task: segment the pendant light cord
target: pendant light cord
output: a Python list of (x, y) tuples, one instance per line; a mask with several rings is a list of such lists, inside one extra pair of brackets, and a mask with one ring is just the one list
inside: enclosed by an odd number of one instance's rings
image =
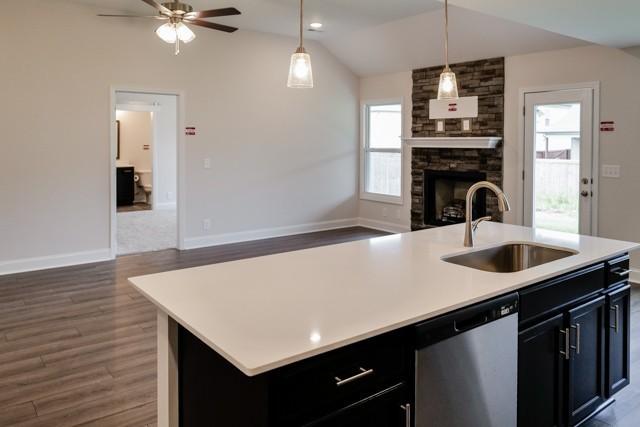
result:
[(445, 0), (445, 69), (449, 71), (449, 65), (448, 46), (448, 0)]
[(303, 4), (304, 0), (300, 0), (300, 14), (299, 33), (299, 38), (300, 46), (299, 46), (302, 50), (303, 46)]

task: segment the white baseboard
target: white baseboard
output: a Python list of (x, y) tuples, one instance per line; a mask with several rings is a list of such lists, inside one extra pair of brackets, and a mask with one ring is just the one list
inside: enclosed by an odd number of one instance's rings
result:
[(154, 208), (160, 210), (173, 210), (177, 209), (177, 207), (176, 202), (168, 202), (164, 203), (157, 203)]
[(237, 243), (255, 240), (321, 231), (358, 226), (359, 222), (357, 218), (328, 221), (288, 226), (221, 234), (190, 238), (186, 238), (184, 244), (184, 249), (193, 249), (233, 243)]
[(411, 231), (411, 227), (399, 224), (376, 220), (360, 217), (362, 218), (358, 218), (358, 225), (364, 227), (387, 232), (394, 233), (402, 233)]
[(4, 275), (53, 268), (97, 262), (113, 259), (109, 249), (96, 250), (74, 253), (21, 259), (6, 261), (0, 261), (0, 275)]
[(640, 270), (631, 268), (630, 277), (629, 275), (629, 280), (632, 284), (636, 285), (640, 285)]

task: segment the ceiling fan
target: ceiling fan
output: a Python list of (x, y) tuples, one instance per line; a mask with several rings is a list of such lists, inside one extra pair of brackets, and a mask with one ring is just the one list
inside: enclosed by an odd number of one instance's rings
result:
[(194, 40), (196, 36), (193, 32), (186, 24), (190, 24), (230, 33), (235, 32), (238, 28), (206, 21), (201, 18), (206, 18), (228, 16), (241, 14), (240, 11), (232, 7), (201, 11), (194, 11), (191, 5), (177, 1), (160, 3), (154, 0), (141, 0), (159, 11), (157, 15), (146, 16), (134, 15), (117, 15), (103, 14), (97, 15), (103, 17), (113, 17), (146, 18), (169, 21), (157, 28), (156, 33), (163, 41), (175, 45), (175, 55), (179, 54), (180, 50), (180, 42), (188, 43)]

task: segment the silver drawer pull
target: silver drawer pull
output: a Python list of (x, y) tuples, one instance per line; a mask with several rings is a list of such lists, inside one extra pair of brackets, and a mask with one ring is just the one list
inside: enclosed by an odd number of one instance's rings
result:
[(619, 330), (619, 309), (618, 305), (615, 305), (610, 308), (615, 312), (615, 316), (614, 318), (615, 322), (613, 326), (609, 326), (616, 331), (617, 334)]
[(611, 271), (614, 274), (618, 275), (619, 277), (623, 277), (628, 275), (629, 274), (631, 270), (629, 269), (618, 268)]
[(580, 353), (580, 349), (581, 327), (580, 323), (576, 323), (575, 325), (571, 325), (571, 328), (576, 330), (576, 344), (575, 346), (571, 346), (571, 348), (576, 350), (576, 354), (579, 355)]
[(411, 427), (411, 405), (408, 403), (400, 406), (401, 408), (405, 413), (405, 427)]
[(564, 350), (559, 350), (560, 354), (564, 356), (565, 360), (569, 360), (570, 358), (570, 341), (569, 330), (570, 329), (566, 328), (564, 329), (560, 329), (559, 332), (564, 335)]
[(368, 369), (368, 370), (361, 367), (359, 368), (360, 372), (359, 373), (351, 377), (344, 379), (342, 379), (336, 376), (335, 378), (336, 384), (337, 386), (341, 386), (357, 380), (370, 375), (374, 373), (374, 369)]

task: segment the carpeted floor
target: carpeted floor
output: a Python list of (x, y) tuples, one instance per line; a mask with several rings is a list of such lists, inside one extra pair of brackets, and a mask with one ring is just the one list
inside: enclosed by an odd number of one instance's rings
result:
[(177, 247), (177, 223), (176, 210), (162, 209), (157, 210), (126, 212), (121, 212), (117, 214), (117, 227), (118, 255), (154, 251)]

